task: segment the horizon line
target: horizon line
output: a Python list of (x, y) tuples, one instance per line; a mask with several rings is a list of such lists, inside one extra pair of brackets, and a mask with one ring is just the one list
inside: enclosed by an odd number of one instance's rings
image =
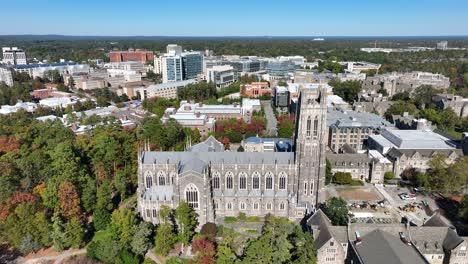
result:
[(130, 38), (139, 37), (152, 37), (175, 38), (181, 38), (185, 37), (192, 38), (227, 38), (231, 37), (238, 38), (246, 38), (250, 37), (261, 38), (354, 38), (375, 37), (379, 38), (404, 37), (406, 38), (411, 37), (425, 37), (423, 38), (432, 37), (452, 37), (468, 37), (468, 34), (452, 35), (454, 34), (448, 35), (93, 35), (80, 35), (54, 34), (0, 34), (0, 37), (30, 36), (49, 36), (72, 37), (126, 37)]

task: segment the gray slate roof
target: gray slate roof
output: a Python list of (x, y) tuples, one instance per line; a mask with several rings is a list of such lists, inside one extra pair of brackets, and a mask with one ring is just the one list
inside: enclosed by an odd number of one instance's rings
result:
[(357, 252), (364, 263), (395, 264), (409, 264), (426, 263), (424, 260), (413, 247), (406, 244), (396, 235), (387, 232), (380, 229), (376, 229), (362, 237), (362, 243), (358, 245), (355, 245)]
[(404, 155), (407, 157), (411, 157), (417, 152), (424, 157), (432, 157), (437, 154), (441, 154), (447, 156), (453, 153), (454, 152), (459, 156), (463, 156), (462, 150), (458, 149), (401, 149), (393, 148), (386, 154), (389, 156), (393, 158), (398, 158)]

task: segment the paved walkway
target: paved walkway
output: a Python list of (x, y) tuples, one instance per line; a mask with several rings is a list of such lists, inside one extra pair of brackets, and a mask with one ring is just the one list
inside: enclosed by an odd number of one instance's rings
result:
[(390, 205), (394, 206), (398, 206), (398, 204), (396, 203), (391, 195), (387, 193), (384, 186), (379, 184), (376, 184), (375, 187), (380, 193), (389, 203)]
[(17, 263), (32, 264), (37, 264), (46, 262), (53, 261), (54, 264), (60, 264), (65, 259), (72, 256), (85, 254), (86, 252), (86, 248), (78, 250), (67, 250), (60, 253), (59, 255), (47, 257), (43, 257), (32, 259), (25, 260), (24, 258), (20, 259), (17, 259)]
[(159, 264), (161, 264), (161, 263), (154, 253), (153, 250), (154, 252), (154, 248), (150, 248), (152, 249), (149, 249), (145, 255), (145, 257), (149, 258), (155, 262)]
[(266, 136), (270, 136), (275, 137), (277, 136), (277, 127), (278, 123), (276, 117), (274, 113), (271, 105), (271, 101), (261, 101), (262, 107), (263, 105), (263, 111), (264, 109), (266, 120), (267, 118)]

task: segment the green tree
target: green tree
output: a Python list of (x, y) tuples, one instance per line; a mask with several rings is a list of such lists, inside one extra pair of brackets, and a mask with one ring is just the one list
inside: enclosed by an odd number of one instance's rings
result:
[(190, 207), (186, 201), (182, 201), (176, 209), (175, 212), (175, 217), (178, 228), (179, 236), (179, 240), (181, 243), (188, 244), (195, 233), (195, 229), (198, 223), (197, 219), (197, 215), (195, 211)]
[(462, 201), (459, 207), (458, 214), (461, 219), (466, 222), (468, 222), (468, 195), (464, 195), (462, 199)]
[(140, 262), (140, 261), (139, 257), (126, 249), (125, 249), (121, 251), (118, 258), (116, 262), (118, 264), (139, 264)]
[(236, 263), (237, 256), (236, 255), (229, 246), (230, 245), (222, 244), (218, 246), (216, 256), (216, 263), (219, 264), (227, 264)]
[(438, 93), (439, 92), (435, 88), (430, 85), (424, 85), (417, 87), (414, 91), (412, 97), (420, 109), (423, 109), (431, 104), (432, 104), (432, 97)]
[(348, 210), (346, 201), (341, 198), (333, 197), (329, 199), (328, 199), (326, 203), (324, 208), (324, 212), (328, 217), (331, 221), (333, 225), (346, 225), (348, 220)]
[(99, 237), (95, 236), (91, 242), (87, 247), (87, 255), (92, 258), (100, 261), (107, 264), (112, 264), (116, 263), (122, 248), (119, 242), (113, 239), (112, 239), (111, 235), (106, 233), (102, 233)]
[(120, 242), (121, 246), (125, 248), (130, 248), (130, 244), (133, 238), (136, 226), (136, 219), (133, 213), (130, 209), (126, 208), (122, 208), (112, 212), (111, 221), (109, 227), (109, 231), (114, 239)]
[(84, 236), (84, 230), (82, 226), (80, 221), (75, 218), (71, 218), (67, 223), (65, 227), (65, 234), (66, 239), (65, 243), (68, 247), (79, 248), (82, 243)]
[(390, 106), (385, 113), (385, 118), (392, 121), (392, 115), (404, 115), (402, 114), (406, 112), (411, 115), (415, 115), (418, 111), (416, 106), (413, 103), (404, 101), (398, 101)]
[(107, 227), (111, 220), (111, 213), (110, 213), (113, 208), (112, 199), (112, 189), (110, 184), (105, 180), (98, 189), (97, 193), (96, 206), (94, 213), (94, 219), (93, 219), (95, 230), (103, 230)]
[(52, 227), (52, 231), (51, 235), (53, 243), (54, 249), (57, 251), (62, 251), (67, 245), (65, 229), (63, 222), (58, 215), (54, 215), (52, 218), (52, 223), (53, 221)]
[(313, 264), (317, 263), (316, 255), (316, 251), (314, 247), (314, 241), (313, 237), (311, 233), (307, 231), (303, 231), (300, 226), (294, 226), (294, 232), (292, 237), (293, 245), (294, 245), (292, 255), (292, 263), (305, 264)]
[(174, 245), (177, 240), (176, 236), (174, 232), (173, 227), (171, 224), (167, 223), (161, 223), (156, 230), (155, 245), (155, 253), (160, 255), (167, 256), (169, 252), (174, 246)]
[(130, 244), (132, 251), (137, 255), (144, 256), (149, 249), (151, 248), (152, 244), (151, 237), (153, 232), (153, 228), (152, 224), (145, 222), (141, 222), (137, 227)]
[(332, 79), (329, 83), (333, 88), (333, 92), (337, 95), (344, 99), (346, 101), (350, 103), (352, 103), (357, 100), (358, 100), (358, 94), (360, 93), (361, 89), (361, 85), (362, 85), (360, 81), (349, 81), (341, 82), (337, 79)]

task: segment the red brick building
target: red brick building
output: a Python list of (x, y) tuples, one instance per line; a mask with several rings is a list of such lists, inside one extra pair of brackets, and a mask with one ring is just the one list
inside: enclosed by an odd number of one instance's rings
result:
[(136, 61), (142, 61), (140, 62), (153, 61), (154, 59), (154, 55), (153, 51), (149, 51), (137, 49), (138, 50), (118, 51), (110, 51), (109, 55), (110, 61), (111, 62), (117, 62)]
[(241, 85), (240, 90), (241, 95), (247, 96), (251, 98), (259, 98), (257, 97), (271, 95), (271, 90), (269, 86), (268, 82), (252, 82), (251, 84), (247, 84)]

